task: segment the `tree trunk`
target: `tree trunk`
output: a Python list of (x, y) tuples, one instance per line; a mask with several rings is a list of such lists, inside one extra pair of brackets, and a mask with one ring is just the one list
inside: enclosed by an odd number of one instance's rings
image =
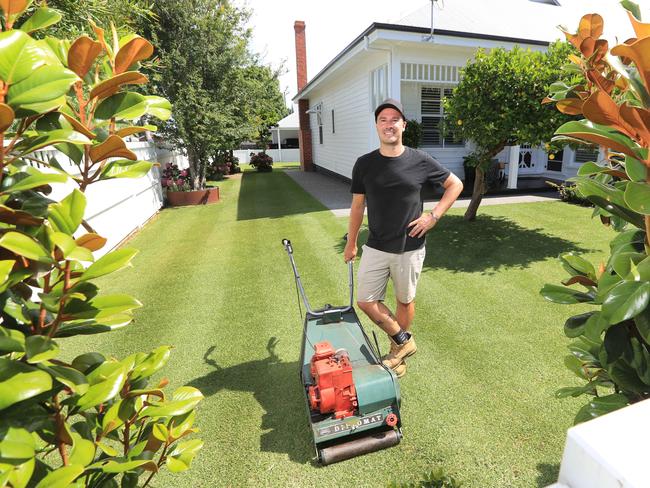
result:
[(486, 174), (480, 166), (475, 167), (475, 177), (472, 197), (469, 205), (464, 215), (464, 220), (472, 221), (476, 219), (476, 214), (485, 193), (486, 180), (485, 182)]
[(197, 170), (200, 166), (200, 162), (196, 153), (192, 148), (187, 148), (187, 153), (189, 165), (190, 179), (190, 185), (193, 190), (198, 189), (197, 184), (199, 175)]

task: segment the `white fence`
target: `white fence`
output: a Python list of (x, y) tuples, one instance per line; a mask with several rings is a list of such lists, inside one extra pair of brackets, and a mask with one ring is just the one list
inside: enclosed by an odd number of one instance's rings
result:
[[(94, 230), (108, 240), (106, 247), (94, 254), (98, 257), (109, 251), (142, 226), (159, 211), (163, 204), (163, 196), (160, 182), (161, 168), (154, 167), (145, 177), (134, 179), (118, 179), (98, 182), (89, 186), (86, 192), (88, 202), (84, 218)], [(147, 142), (126, 143), (127, 145), (140, 159), (159, 162), (163, 165), (168, 162), (173, 162), (182, 167), (188, 166), (185, 157), (175, 152), (158, 148)], [(51, 157), (56, 157), (57, 161), (71, 174), (78, 174), (77, 168), (64, 154), (54, 150), (38, 151), (36, 158), (45, 162)], [(77, 186), (71, 182), (53, 185), (52, 199), (61, 199)]]
[[(269, 149), (265, 152), (273, 158), (273, 162), (295, 162), (300, 161), (300, 149)], [(262, 149), (252, 149), (248, 150), (234, 150), (234, 156), (239, 158), (239, 164), (246, 164), (250, 162), (250, 153), (257, 153), (262, 151)]]

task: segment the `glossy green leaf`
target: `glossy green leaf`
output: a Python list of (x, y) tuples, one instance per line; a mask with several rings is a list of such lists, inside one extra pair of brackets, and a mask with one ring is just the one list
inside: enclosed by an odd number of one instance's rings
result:
[(73, 442), (73, 446), (70, 453), (69, 462), (76, 465), (87, 466), (93, 462), (96, 450), (94, 443), (88, 440), (83, 438), (77, 433), (73, 432), (72, 434)]
[(646, 309), (634, 319), (637, 329), (644, 340), (648, 343), (650, 343), (650, 309)]
[(36, 442), (32, 434), (24, 428), (19, 428), (9, 427), (0, 440), (0, 458), (3, 460), (22, 461), (23, 462), (32, 458), (35, 456)]
[(611, 256), (609, 263), (617, 274), (622, 278), (626, 278), (630, 273), (632, 264), (636, 265), (636, 264), (641, 262), (645, 258), (645, 254), (636, 252), (621, 252)]
[(196, 413), (194, 410), (190, 412), (181, 416), (174, 417), (170, 423), (170, 435), (175, 439), (179, 438), (187, 431), (192, 428), (192, 426), (196, 418)]
[(614, 363), (608, 370), (610, 376), (620, 389), (624, 391), (630, 392), (635, 395), (639, 395), (650, 391), (650, 387), (643, 382), (634, 368), (625, 363), (622, 359)]
[(84, 472), (84, 467), (80, 465), (70, 465), (56, 469), (51, 472), (36, 485), (36, 488), (68, 488), (72, 482)]
[(577, 174), (579, 176), (585, 176), (597, 174), (601, 173), (608, 170), (610, 168), (599, 165), (595, 162), (585, 162), (579, 167)]
[(172, 105), (168, 100), (162, 97), (156, 96), (145, 96), (146, 102), (146, 113), (155, 117), (161, 120), (168, 120), (171, 116)]
[(629, 156), (625, 156), (625, 169), (627, 174), (631, 181), (646, 181), (647, 168), (643, 162)]
[(131, 120), (139, 118), (147, 112), (148, 105), (145, 96), (139, 94), (134, 92), (121, 92), (104, 99), (99, 103), (95, 112), (95, 117), (100, 120), (107, 120), (113, 118), (120, 120)]
[(589, 312), (581, 314), (570, 317), (565, 323), (564, 328), (565, 335), (570, 338), (578, 337), (583, 334), (585, 327), (586, 323), (590, 317), (592, 317), (595, 312)]
[[(66, 99), (65, 95), (60, 96), (60, 97), (40, 102), (22, 104), (16, 108), (16, 117), (20, 118), (24, 118), (32, 116), (37, 116), (44, 113), (56, 110), (60, 110), (66, 103)], [(28, 154), (29, 153), (22, 153), (21, 156)]]
[(116, 294), (112, 295), (103, 295), (96, 297), (89, 301), (73, 300), (65, 307), (65, 313), (77, 319), (107, 317), (135, 309), (141, 307), (142, 303), (129, 295), (123, 294)]
[(49, 374), (39, 370), (32, 366), (4, 358), (0, 358), (0, 411), (18, 402), (31, 398), (40, 394), (51, 390), (52, 386), (52, 380)]
[(595, 268), (590, 262), (583, 258), (579, 256), (572, 253), (565, 253), (560, 256), (561, 260), (567, 264), (578, 273), (585, 276), (595, 279)]
[(54, 229), (65, 233), (71, 235), (77, 230), (83, 219), (86, 207), (86, 198), (84, 194), (77, 189), (75, 189), (60, 202), (51, 204), (48, 208), (48, 215)]
[(69, 235), (62, 232), (53, 232), (50, 237), (52, 243), (60, 249), (65, 259), (74, 261), (91, 262), (95, 260), (91, 251), (83, 247), (77, 245), (74, 239)]
[(623, 191), (592, 178), (576, 178), (576, 185), (581, 194), (586, 198), (589, 198), (593, 196), (599, 197), (605, 200), (609, 203), (613, 203), (624, 208), (626, 205), (624, 199), (624, 195)]
[(43, 29), (55, 24), (61, 20), (62, 16), (58, 11), (45, 6), (41, 6), (21, 25), (20, 30), (29, 33), (38, 30)]
[(606, 146), (617, 152), (622, 152), (627, 155), (637, 158), (642, 159), (641, 148), (634, 143), (630, 138), (608, 127), (599, 125), (588, 121), (571, 121), (564, 124), (555, 131), (556, 136), (552, 138), (553, 141), (560, 140), (565, 140), (566, 138), (578, 140), (592, 144), (597, 144)]
[(30, 481), (31, 481), (36, 465), (36, 459), (33, 458), (19, 465), (15, 466), (9, 474), (8, 481), (12, 488), (27, 488)]
[(61, 365), (51, 365), (39, 365), (39, 368), (47, 372), (56, 380), (69, 388), (74, 393), (81, 395), (85, 393), (88, 389), (88, 383), (85, 376), (76, 369)]
[(16, 192), (35, 188), (53, 183), (63, 183), (67, 181), (68, 177), (59, 173), (42, 173), (38, 173), (32, 174), (4, 188), (2, 193)]
[(167, 466), (171, 472), (181, 472), (189, 469), (191, 463), (194, 457), (203, 446), (203, 441), (196, 439), (179, 443), (175, 447), (169, 454), (166, 461)]
[(25, 345), (27, 361), (32, 364), (38, 363), (55, 358), (59, 353), (59, 346), (51, 339), (45, 336), (34, 335), (36, 336), (30, 336), (26, 338)]
[(27, 34), (19, 30), (9, 30), (0, 33), (0, 79), (10, 85), (17, 83), (28, 77), (38, 68), (44, 64), (44, 59), (43, 52), (32, 38)]
[(155, 472), (158, 470), (157, 464), (152, 460), (140, 459), (142, 460), (129, 460), (122, 458), (117, 458), (120, 460), (115, 460), (101, 461), (88, 466), (89, 469), (98, 469), (106, 473), (123, 473), (128, 471), (132, 471), (136, 469), (142, 469)]
[(540, 293), (545, 299), (555, 303), (564, 304), (573, 304), (592, 301), (594, 297), (589, 294), (581, 292), (571, 288), (551, 284), (547, 284), (541, 289)]
[(555, 397), (560, 399), (570, 397), (577, 397), (584, 394), (593, 393), (594, 389), (594, 386), (590, 384), (587, 384), (582, 386), (576, 387), (566, 387), (558, 389), (555, 393)]
[(3, 354), (13, 352), (23, 352), (25, 345), (25, 337), (23, 333), (19, 331), (10, 329), (0, 326), (0, 354)]
[(607, 295), (603, 303), (602, 310), (604, 316), (610, 324), (615, 324), (634, 317), (647, 308), (650, 301), (650, 282), (623, 282), (612, 288)]
[[(82, 411), (98, 405), (111, 399), (118, 395), (126, 380), (126, 370), (120, 363), (104, 363), (87, 375), (89, 381), (91, 385), (86, 393), (76, 400), (76, 406)], [(97, 375), (100, 370), (104, 373), (101, 375)]]
[(605, 334), (603, 342), (605, 355), (601, 354), (601, 360), (605, 366), (613, 363), (623, 355), (629, 347), (629, 338), (627, 328), (622, 325), (615, 325), (617, 326), (610, 327)]
[(631, 209), (644, 215), (650, 215), (650, 184), (643, 182), (629, 182), (626, 187), (626, 189), (624, 194), (626, 203)]
[(160, 417), (184, 415), (194, 409), (199, 402), (204, 398), (202, 394), (198, 389), (189, 386), (185, 386), (176, 390), (173, 395), (171, 401), (163, 402), (152, 402), (152, 405), (145, 407), (142, 412), (142, 415), (148, 417)]
[(626, 204), (623, 206), (613, 203), (597, 195), (592, 195), (587, 198), (597, 206), (603, 209), (611, 214), (624, 220), (634, 225), (639, 228), (644, 228), (644, 221), (642, 216), (628, 208)]
[(74, 358), (71, 364), (73, 368), (79, 371), (84, 374), (88, 374), (90, 371), (106, 361), (106, 358), (101, 354), (97, 352), (91, 352), (82, 354)]
[(610, 324), (604, 318), (601, 312), (595, 312), (589, 317), (584, 326), (583, 335), (588, 339), (593, 342), (598, 342), (602, 340), (601, 337), (602, 333), (606, 330)]
[(149, 377), (161, 369), (167, 362), (171, 354), (171, 346), (161, 346), (152, 351), (143, 361), (136, 365), (131, 374), (132, 381), (143, 378)]
[(109, 317), (94, 319), (83, 319), (66, 321), (61, 324), (54, 337), (68, 337), (78, 335), (92, 335), (100, 333), (109, 332), (123, 327), (129, 324), (134, 319), (130, 313), (125, 313), (121, 314), (116, 314)]
[(160, 423), (155, 423), (152, 430), (152, 435), (157, 439), (164, 443), (168, 440), (169, 436), (169, 432), (167, 428), (164, 424)]
[(586, 405), (581, 408), (575, 418), (574, 423), (581, 423), (622, 408), (628, 405), (629, 401), (625, 395), (621, 394), (612, 394), (610, 395), (594, 398)]
[[(131, 265), (131, 261), (137, 253), (138, 251), (134, 249), (123, 248), (111, 252), (103, 256), (89, 267), (81, 276), (80, 281), (85, 281), (97, 278), (104, 275), (112, 273)], [(2, 241), (0, 238), (0, 245), (2, 245)]]
[(59, 98), (67, 93), (72, 85), (79, 79), (75, 73), (62, 66), (46, 66), (41, 67), (34, 71), (31, 75), (20, 82), (10, 86), (7, 96), (7, 102), (11, 107), (15, 109), (23, 105), (39, 103)]
[(11, 231), (3, 235), (0, 239), (0, 246), (13, 252), (18, 255), (23, 256), (29, 259), (46, 263), (51, 263), (52, 259), (48, 253), (42, 245), (31, 237), (21, 233)]
[(63, 129), (59, 130), (56, 130), (36, 136), (26, 138), (16, 145), (16, 151), (20, 158), (40, 149), (57, 144), (63, 143), (78, 144), (89, 144), (90, 142), (88, 138), (76, 131)]
[(121, 160), (109, 162), (103, 170), (99, 179), (104, 180), (119, 178), (137, 178), (147, 175), (155, 163), (147, 161), (133, 161), (124, 159), (126, 160)]
[(564, 357), (564, 365), (577, 376), (582, 379), (588, 379), (583, 368), (583, 362), (578, 358), (574, 355), (568, 355)]

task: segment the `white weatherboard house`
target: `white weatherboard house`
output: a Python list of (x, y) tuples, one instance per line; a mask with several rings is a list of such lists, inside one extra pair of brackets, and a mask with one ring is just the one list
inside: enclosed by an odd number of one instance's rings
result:
[[(633, 35), (624, 9), (614, 0), (438, 0), (423, 3), (423, 7), (395, 23), (373, 23), (307, 83), (305, 52), (305, 25), (299, 21), (295, 23), (298, 92), (293, 101), (297, 103), (300, 121), (301, 165), (304, 170), (321, 169), (349, 178), (356, 158), (378, 147), (379, 142), (375, 131), (373, 109), (385, 98), (391, 97), (402, 101), (407, 118), (421, 122), (423, 129), (423, 148), (459, 176), (463, 177), (463, 157), (472, 150), (469, 144), (442, 137), (437, 129), (439, 121), (445, 115), (441, 99), (450, 95), (460, 78), (460, 71), (479, 49), (512, 48), (516, 45), (533, 50), (545, 50), (550, 42), (565, 37), (556, 26), (564, 25), (574, 33), (583, 14), (598, 13), (605, 19), (605, 37), (616, 43), (614, 36), (621, 42)], [(515, 189), (518, 176), (537, 176), (562, 180), (575, 175), (580, 164), (599, 155), (597, 150), (587, 148), (574, 151), (568, 148), (551, 160), (542, 148), (533, 148), (524, 145), (506, 149), (496, 157), (507, 164), (508, 186)], [(511, 161), (519, 162), (513, 171)]]

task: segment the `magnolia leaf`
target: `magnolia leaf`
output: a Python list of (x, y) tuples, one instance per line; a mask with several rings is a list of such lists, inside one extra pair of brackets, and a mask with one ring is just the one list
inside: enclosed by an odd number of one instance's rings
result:
[(603, 301), (602, 310), (604, 316), (610, 324), (615, 324), (634, 317), (638, 315), (646, 308), (650, 302), (650, 282), (631, 282), (627, 281), (619, 284), (611, 289)]
[(83, 247), (78, 246), (73, 238), (68, 234), (61, 232), (53, 232), (50, 238), (53, 244), (61, 250), (63, 257), (67, 260), (86, 262), (90, 262), (95, 261), (91, 251)]
[(650, 184), (643, 182), (629, 182), (626, 187), (624, 195), (625, 201), (630, 208), (635, 211), (644, 215), (650, 215)]
[(59, 98), (67, 93), (70, 88), (79, 78), (70, 70), (59, 65), (57, 66), (42, 66), (36, 70), (19, 83), (10, 86), (7, 98), (9, 105), (15, 108), (24, 105), (39, 103)]
[(61, 116), (65, 118), (76, 131), (81, 133), (91, 140), (95, 138), (96, 134), (92, 132), (84, 125), (73, 116), (64, 112), (60, 112)]
[(136, 299), (126, 294), (114, 294), (112, 295), (104, 295), (96, 297), (89, 301), (75, 300), (70, 301), (66, 306), (64, 310), (66, 314), (76, 319), (109, 317), (142, 307), (142, 303)]
[(585, 121), (572, 121), (564, 124), (555, 131), (556, 136), (551, 140), (556, 140), (560, 137), (568, 137), (605, 146), (611, 149), (642, 160), (640, 149), (629, 137), (607, 128)]
[(582, 314), (570, 317), (565, 323), (564, 328), (565, 335), (570, 338), (578, 337), (583, 334), (586, 324), (588, 320), (595, 312), (588, 312)]
[(573, 304), (593, 301), (594, 297), (590, 294), (580, 292), (571, 288), (556, 285), (546, 284), (540, 291), (540, 293), (545, 299), (555, 303), (564, 304)]
[(154, 96), (145, 96), (146, 101), (147, 105), (146, 113), (155, 117), (161, 120), (168, 120), (171, 116), (172, 105), (168, 100), (162, 97)]
[(583, 258), (572, 253), (565, 253), (560, 256), (560, 260), (565, 263), (578, 273), (584, 275), (593, 279), (595, 279), (595, 268), (590, 262)]
[(70, 69), (76, 73), (79, 77), (83, 77), (87, 74), (95, 60), (102, 50), (102, 45), (87, 36), (81, 36), (73, 42), (69, 49), (67, 59), (67, 64)]
[(647, 168), (643, 162), (629, 156), (625, 156), (625, 169), (628, 176), (632, 181), (646, 181)]
[(36, 443), (32, 434), (25, 429), (21, 428), (9, 427), (4, 434), (0, 442), (0, 458), (4, 461), (8, 460), (22, 462), (26, 461), (34, 457), (36, 450)]
[(131, 373), (131, 379), (135, 380), (149, 377), (161, 369), (167, 362), (171, 354), (171, 346), (161, 346), (153, 351), (141, 362), (136, 366)]
[(57, 23), (62, 19), (62, 15), (58, 11), (49, 8), (45, 6), (41, 6), (21, 25), (20, 30), (29, 33), (46, 28)]
[(73, 432), (72, 434), (73, 444), (69, 459), (69, 464), (86, 466), (92, 463), (94, 459), (96, 451), (95, 445), (93, 442), (83, 438), (77, 433)]
[(9, 329), (0, 326), (0, 355), (12, 352), (23, 352), (25, 349), (25, 337), (23, 333), (17, 330)]
[(157, 127), (153, 125), (146, 125), (144, 126), (131, 126), (122, 128), (116, 131), (116, 135), (123, 138), (131, 135), (147, 131), (157, 131)]
[(586, 176), (603, 173), (609, 169), (609, 168), (600, 165), (594, 162), (589, 162), (583, 163), (580, 167), (577, 172), (578, 176)]
[(66, 99), (65, 95), (60, 96), (60, 97), (40, 102), (30, 103), (26, 103), (16, 107), (16, 117), (23, 118), (40, 115), (40, 114), (56, 110), (60, 110), (66, 103)]
[(25, 341), (25, 349), (27, 358), (27, 362), (33, 364), (52, 359), (58, 356), (59, 352), (59, 347), (50, 337), (36, 335), (27, 337)]
[(62, 129), (60, 130), (56, 130), (35, 136), (26, 138), (18, 144), (16, 146), (16, 150), (19, 154), (20, 157), (27, 155), (33, 152), (51, 145), (63, 143), (78, 144), (86, 144), (90, 143), (89, 139), (85, 136), (75, 131)]
[(185, 386), (176, 390), (173, 395), (171, 401), (153, 403), (145, 407), (142, 411), (142, 416), (149, 417), (159, 417), (178, 416), (186, 414), (193, 410), (204, 397), (202, 393), (197, 389), (189, 386)]
[(31, 237), (18, 232), (10, 231), (3, 235), (0, 239), (0, 246), (13, 252), (18, 255), (23, 256), (29, 259), (46, 263), (51, 263), (52, 259), (49, 254), (41, 244)]
[(15, 210), (0, 204), (0, 222), (6, 223), (14, 225), (37, 226), (42, 224), (43, 220), (42, 218), (34, 217), (31, 213), (19, 210)]
[(0, 102), (0, 133), (5, 132), (12, 124), (15, 118), (15, 114), (13, 110), (10, 106)]
[[(138, 251), (134, 249), (122, 248), (106, 254), (94, 263), (84, 272), (80, 278), (80, 281), (87, 281), (119, 270), (131, 265), (131, 261), (138, 252)], [(2, 245), (2, 239), (0, 239), (0, 245)]]
[(132, 71), (119, 74), (101, 82), (93, 88), (90, 94), (90, 98), (97, 98), (102, 99), (112, 95), (118, 91), (123, 85), (132, 84), (144, 84), (148, 82), (148, 78), (144, 75), (136, 71)]
[(103, 100), (99, 103), (95, 112), (95, 117), (100, 120), (107, 120), (112, 118), (128, 120), (137, 119), (146, 113), (147, 109), (147, 100), (143, 95), (133, 92), (122, 92), (111, 96)]
[(66, 488), (70, 486), (72, 482), (84, 472), (84, 467), (80, 465), (69, 465), (67, 466), (61, 467), (51, 472), (38, 483), (35, 488)]
[[(8, 30), (0, 33), (0, 79), (10, 86), (19, 82), (31, 75), (34, 71), (45, 63), (45, 57), (42, 50), (34, 40), (27, 34), (19, 30)], [(0, 4), (4, 1), (11, 1), (9, 0), (0, 0)]]
[(107, 401), (118, 395), (124, 384), (127, 378), (126, 369), (119, 363), (111, 363), (105, 362), (86, 376), (91, 385), (86, 393), (80, 396), (76, 401), (76, 406), (82, 411), (98, 405)]
[(33, 0), (0, 0), (0, 7), (4, 15), (8, 20), (11, 24), (19, 16), (29, 7)]
[(102, 172), (99, 179), (101, 180), (105, 180), (117, 178), (138, 178), (144, 176), (149, 173), (149, 172), (155, 163), (139, 160), (137, 161), (121, 160), (109, 162)]
[(169, 432), (167, 428), (164, 424), (160, 423), (155, 423), (152, 430), (152, 435), (157, 439), (164, 443), (168, 440), (169, 436)]
[(0, 411), (14, 404), (52, 390), (52, 379), (50, 375), (32, 366), (16, 361), (4, 358), (0, 358)]
[(47, 365), (39, 364), (38, 367), (52, 376), (55, 380), (68, 387), (73, 393), (81, 395), (87, 392), (89, 386), (86, 377), (76, 369), (70, 367), (59, 365)]
[(79, 371), (84, 374), (88, 373), (93, 369), (106, 361), (106, 358), (102, 354), (95, 352), (81, 354), (74, 358), (71, 364), (73, 368)]
[(189, 469), (191, 462), (197, 453), (203, 446), (203, 441), (196, 439), (179, 443), (168, 455), (166, 462), (167, 466), (171, 472), (180, 472)]
[(99, 469), (106, 473), (123, 473), (128, 471), (132, 471), (136, 469), (142, 469), (153, 472), (157, 472), (158, 468), (155, 461), (142, 459), (140, 460), (128, 460), (124, 458), (118, 458), (118, 460), (101, 461), (88, 466), (88, 469)]
[(589, 403), (581, 408), (575, 418), (574, 423), (576, 424), (590, 420), (597, 417), (624, 407), (628, 405), (629, 401), (625, 395), (619, 393), (593, 398)]
[(151, 43), (145, 39), (137, 36), (121, 47), (117, 53), (115, 59), (115, 73), (119, 74), (125, 72), (134, 64), (139, 61), (149, 58), (153, 53), (153, 47)]
[(126, 147), (126, 145), (122, 138), (116, 135), (110, 135), (105, 141), (97, 145), (92, 146), (90, 150), (90, 156), (93, 162), (99, 162), (109, 158), (119, 157), (131, 160), (137, 160), (137, 155)]
[(76, 239), (77, 245), (85, 248), (91, 251), (96, 251), (104, 247), (107, 241), (107, 239), (95, 233), (88, 233)]
[(57, 330), (55, 337), (68, 337), (78, 335), (90, 335), (113, 331), (128, 325), (134, 319), (130, 313), (125, 313), (121, 314), (116, 314), (105, 318), (70, 320), (62, 323)]
[(48, 217), (53, 228), (58, 231), (71, 235), (77, 230), (83, 219), (86, 206), (86, 197), (80, 190), (74, 189), (71, 193), (58, 203), (53, 203), (48, 206)]

